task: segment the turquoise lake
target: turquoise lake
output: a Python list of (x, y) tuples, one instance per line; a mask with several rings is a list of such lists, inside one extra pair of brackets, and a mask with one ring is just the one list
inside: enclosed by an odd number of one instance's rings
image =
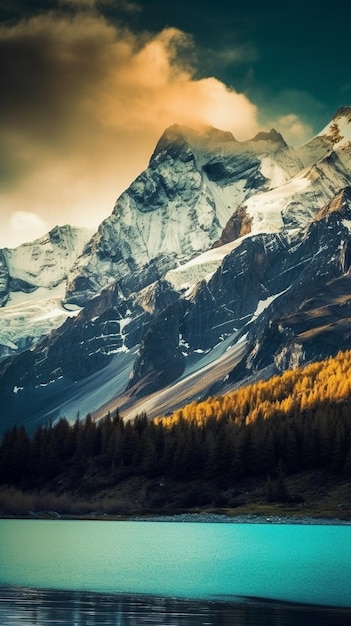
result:
[[(2, 626), (19, 623), (26, 624), (130, 624), (265, 624), (264, 616), (274, 603), (274, 615), (289, 610), (282, 603), (294, 604), (291, 623), (280, 615), (280, 624), (303, 624), (302, 613), (307, 607), (296, 610), (296, 605), (310, 605), (306, 624), (329, 623), (315, 620), (310, 611), (334, 611), (333, 607), (339, 607), (333, 618), (335, 624), (351, 623), (351, 526), (268, 524), (83, 521), (0, 520), (0, 622)], [(43, 617), (42, 610), (49, 611), (51, 604), (53, 610), (61, 610), (59, 621)], [(255, 612), (247, 620), (232, 616), (234, 611), (242, 610)], [(220, 621), (226, 610), (233, 613), (227, 621)], [(74, 614), (64, 617), (62, 611), (71, 609), (74, 605)], [(34, 609), (41, 618), (36, 621), (31, 616)], [(217, 612), (221, 617), (208, 618), (209, 613)], [(177, 621), (171, 621), (170, 615), (177, 616)], [(271, 616), (266, 623), (276, 623)], [(107, 617), (107, 606), (113, 613)], [(135, 619), (127, 621), (133, 613)], [(83, 619), (85, 609), (88, 616)], [(258, 621), (252, 616), (256, 612)]]

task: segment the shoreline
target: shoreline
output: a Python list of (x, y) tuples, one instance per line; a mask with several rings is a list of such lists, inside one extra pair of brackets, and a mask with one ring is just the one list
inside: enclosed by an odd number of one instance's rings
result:
[(232, 515), (216, 513), (181, 513), (183, 514), (169, 515), (135, 516), (131, 517), (128, 521), (145, 522), (145, 521), (154, 522), (170, 522), (193, 523), (227, 523), (250, 524), (287, 524), (310, 525), (351, 525), (351, 521), (345, 520), (338, 518), (326, 518), (300, 517), (288, 516), (249, 514)]
[(82, 519), (193, 522), (326, 524), (351, 524), (351, 480), (334, 476), (325, 472), (314, 471), (286, 477), (287, 488), (290, 494), (298, 494), (286, 501), (270, 501), (267, 497), (265, 480), (252, 477), (229, 486), (225, 483), (205, 482), (199, 479), (188, 481), (163, 481), (137, 476), (106, 485), (103, 478), (103, 484), (88, 483), (73, 490), (73, 483), (48, 484), (40, 489), (23, 490), (7, 487), (0, 488), (0, 518), (59, 519)]
[(224, 513), (190, 512), (171, 514), (149, 514), (121, 515), (99, 514), (92, 512), (91, 514), (79, 515), (60, 514), (55, 511), (37, 511), (25, 516), (17, 516), (4, 513), (0, 513), (0, 519), (11, 520), (83, 521), (149, 522), (172, 523), (209, 523), (252, 524), (303, 525), (310, 525), (351, 526), (351, 521), (336, 517), (324, 517), (281, 515), (274, 514), (270, 515), (254, 514), (255, 513), (232, 515)]

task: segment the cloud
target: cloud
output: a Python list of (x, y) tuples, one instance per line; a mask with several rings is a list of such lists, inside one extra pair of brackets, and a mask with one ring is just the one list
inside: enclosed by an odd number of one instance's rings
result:
[(206, 50), (206, 58), (201, 59), (207, 68), (216, 68), (220, 67), (222, 71), (231, 66), (241, 64), (249, 65), (260, 58), (260, 54), (255, 45), (251, 42), (247, 42), (239, 45), (220, 45), (215, 49), (210, 49)]
[(83, 9), (90, 9), (95, 8), (95, 7), (99, 2), (99, 0), (58, 0), (59, 7), (60, 6), (69, 6), (74, 8)]
[[(169, 28), (137, 47), (134, 41), (124, 39), (114, 47), (115, 60), (103, 92), (98, 97), (99, 103), (98, 110), (107, 124), (115, 128), (124, 127), (126, 122), (134, 127), (144, 128), (145, 122), (158, 133), (174, 121), (190, 125), (203, 124), (210, 124), (232, 129), (241, 137), (246, 137), (257, 128), (256, 108), (245, 96), (227, 88), (224, 84), (214, 78), (194, 79), (191, 64), (183, 58), (192, 58), (192, 43), (189, 37), (177, 29)], [(189, 51), (189, 57), (185, 54)]]
[(64, 7), (66, 6), (80, 10), (81, 9), (85, 9), (90, 10), (98, 7), (104, 5), (114, 5), (114, 10), (120, 11), (124, 13), (138, 13), (142, 10), (140, 5), (138, 3), (127, 0), (58, 0), (58, 5)]
[[(25, 20), (0, 26), (0, 209), (2, 217), (0, 247), (10, 247), (43, 234), (43, 230), (64, 223), (95, 227), (111, 212), (116, 199), (146, 166), (157, 141), (166, 127), (174, 123), (191, 125), (209, 124), (232, 132), (239, 141), (254, 136), (261, 127), (257, 119), (264, 120), (264, 128), (276, 127), (290, 144), (300, 144), (311, 136), (312, 128), (292, 105), (298, 101), (296, 93), (289, 93), (291, 105), (283, 110), (294, 111), (284, 115), (278, 108), (265, 117), (247, 96), (229, 88), (215, 77), (197, 78), (197, 51), (191, 36), (175, 28), (167, 28), (156, 34), (144, 32), (138, 34), (110, 22), (98, 12), (100, 0), (59, 0), (69, 6), (71, 10), (46, 12)], [(218, 50), (230, 64), (244, 54), (234, 48)], [(140, 5), (126, 0), (117, 3), (120, 10), (137, 11)]]
[(18, 245), (24, 241), (31, 241), (45, 234), (48, 230), (48, 224), (39, 217), (36, 213), (23, 211), (16, 211), (11, 214), (9, 226), (9, 230), (14, 246)]
[[(92, 0), (71, 0), (78, 9), (70, 13), (48, 12), (17, 23), (0, 27), (0, 135), (2, 139), (0, 162), (0, 182), (3, 192), (0, 198), (0, 209), (8, 216), (13, 212), (35, 210), (39, 220), (48, 224), (69, 222), (78, 224), (97, 225), (112, 209), (114, 200), (146, 165), (156, 142), (165, 128), (173, 123), (194, 124), (210, 124), (233, 131), (238, 140), (251, 136), (258, 130), (256, 106), (245, 96), (229, 89), (214, 77), (195, 79), (195, 63), (196, 53), (191, 37), (174, 28), (168, 28), (157, 34), (137, 34), (109, 22), (96, 11), (97, 3)], [(0, 246), (11, 245), (11, 231), (4, 232)], [(138, 5), (124, 1), (125, 8), (136, 9)], [(78, 8), (84, 3), (84, 11)]]
[(126, 30), (114, 27), (101, 16), (84, 13), (79, 13), (69, 17), (58, 14), (48, 14), (36, 17), (11, 27), (0, 27), (1, 125), (11, 151), (11, 145), (17, 144), (20, 160), (32, 159), (28, 151), (28, 145), (37, 153), (41, 148), (57, 150), (72, 148), (72, 140), (78, 136), (86, 143), (91, 141), (92, 135), (108, 127), (114, 130), (145, 130), (145, 124), (160, 133), (165, 125), (175, 122), (186, 123), (229, 124), (241, 137), (257, 128), (256, 109), (245, 96), (227, 88), (215, 78), (196, 80), (189, 59), (193, 57), (192, 40), (178, 29), (169, 28), (154, 36), (136, 35)]
[(294, 113), (279, 116), (276, 120), (272, 120), (272, 125), (281, 132), (286, 142), (294, 146), (298, 146), (303, 144), (310, 139), (313, 134), (313, 128), (311, 124), (304, 122)]
[(274, 127), (281, 132), (287, 142), (294, 146), (301, 145), (310, 139), (313, 135), (318, 133), (326, 124), (328, 120), (328, 112), (326, 106), (320, 101), (307, 92), (295, 89), (286, 89), (276, 93), (268, 103), (266, 97), (260, 108), (260, 119), (264, 126)]

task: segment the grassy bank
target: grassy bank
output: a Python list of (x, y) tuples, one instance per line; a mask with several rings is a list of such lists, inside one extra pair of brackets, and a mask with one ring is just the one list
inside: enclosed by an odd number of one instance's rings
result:
[(120, 481), (116, 484), (95, 485), (86, 483), (84, 490), (70, 489), (68, 484), (54, 484), (48, 485), (39, 490), (24, 490), (2, 487), (0, 491), (0, 512), (1, 516), (30, 517), (95, 517), (129, 518), (134, 515), (175, 515), (187, 512), (196, 512), (217, 513), (233, 516), (271, 516), (301, 518), (306, 517), (351, 520), (351, 480), (341, 479), (339, 475), (318, 471), (309, 471), (285, 478), (283, 498), (272, 501), (271, 485), (265, 480), (253, 478), (230, 484), (199, 480), (185, 481), (174, 481), (167, 479), (146, 479), (142, 477), (135, 477)]

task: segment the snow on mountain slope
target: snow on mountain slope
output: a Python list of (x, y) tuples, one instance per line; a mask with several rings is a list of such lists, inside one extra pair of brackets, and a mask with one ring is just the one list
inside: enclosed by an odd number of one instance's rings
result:
[[(135, 389), (135, 396), (146, 390), (151, 392), (172, 374), (172, 369), (180, 364), (180, 352), (186, 360), (199, 351), (212, 351), (216, 345), (240, 329), (244, 329), (248, 322), (259, 318), (278, 301), (286, 307), (296, 306), (300, 299), (308, 294), (314, 283), (322, 284), (348, 272), (350, 267), (350, 233), (348, 225), (350, 219), (349, 192), (344, 191), (323, 213), (311, 221), (308, 228), (291, 231), (284, 229), (279, 232), (261, 233), (238, 240), (231, 252), (224, 257), (220, 266), (210, 278), (198, 284), (191, 294), (184, 294), (181, 306), (173, 307), (153, 321), (141, 345), (141, 349), (133, 369), (131, 384)], [(169, 319), (173, 330), (178, 325), (180, 339), (167, 345), (166, 338), (169, 332)], [(264, 358), (270, 363), (272, 359), (269, 352), (274, 346), (267, 341)], [(340, 206), (340, 210), (335, 210), (334, 204)], [(152, 372), (154, 377), (154, 383), (150, 378)], [(194, 261), (188, 265), (196, 265)]]
[[(79, 415), (84, 417), (89, 413), (95, 413), (112, 398), (122, 395), (127, 385), (136, 353), (136, 348), (126, 353), (116, 355), (104, 369), (98, 370), (84, 379), (77, 381), (58, 380), (57, 385), (59, 389), (60, 402), (52, 403), (50, 395), (46, 396), (50, 402), (41, 402), (40, 417), (42, 422), (47, 423), (50, 419), (53, 423), (63, 415), (72, 423)], [(27, 429), (35, 428), (35, 420), (28, 419)], [(40, 390), (46, 392), (48, 385)], [(20, 395), (21, 389), (16, 392)]]
[(92, 233), (87, 229), (66, 226), (53, 228), (48, 234), (32, 242), (26, 243), (14, 249), (3, 249), (0, 253), (0, 290), (1, 288), (1, 269), (3, 278), (3, 307), (0, 311), (0, 360), (7, 356), (31, 347), (43, 337), (62, 324), (71, 313), (62, 306), (67, 274), (84, 247)]
[(166, 273), (165, 278), (174, 288), (179, 291), (190, 290), (200, 281), (209, 279), (217, 269), (226, 255), (230, 253), (233, 249), (239, 246), (244, 237), (241, 238), (222, 246), (211, 249), (195, 257), (186, 263), (182, 264)]
[(319, 134), (319, 136), (332, 142), (333, 145), (339, 146), (351, 141), (351, 107), (340, 107), (337, 111), (330, 122), (326, 126)]
[(310, 167), (326, 157), (333, 149), (339, 148), (348, 143), (351, 139), (351, 107), (341, 107), (335, 114), (329, 123), (314, 137), (302, 146), (294, 149), (296, 157), (300, 159), (304, 167)]
[[(310, 186), (310, 183), (303, 174), (299, 174), (288, 182), (278, 187), (263, 193), (257, 193), (246, 201), (245, 206), (247, 215), (251, 221), (251, 234), (277, 232), (283, 229), (285, 225), (283, 219), (283, 212), (294, 200), (297, 194), (303, 193), (306, 188)], [(291, 221), (291, 211), (289, 211), (289, 218)], [(301, 226), (301, 223), (293, 226)]]
[(302, 168), (308, 168), (322, 159), (328, 155), (331, 151), (333, 147), (333, 143), (327, 136), (321, 135), (317, 135), (310, 140), (302, 146), (295, 148), (294, 151), (296, 155), (300, 160), (302, 164)]
[(67, 225), (53, 228), (48, 234), (32, 242), (28, 242), (13, 249), (6, 248), (1, 250), (8, 269), (13, 291), (20, 290), (30, 290), (37, 287), (45, 287), (50, 288), (54, 287), (64, 280), (76, 259), (81, 253), (91, 234), (87, 229), (71, 227)]
[[(232, 222), (241, 220), (245, 217), (246, 229), (252, 234), (275, 232), (286, 229), (305, 228), (319, 211), (342, 189), (351, 185), (351, 109), (341, 110), (321, 134), (313, 139), (304, 147), (295, 151), (308, 166), (303, 168), (286, 182), (273, 187), (268, 190), (261, 190), (251, 196), (240, 206), (231, 218)], [(220, 241), (227, 241), (237, 236), (230, 225), (227, 229), (226, 238)], [(275, 182), (279, 182), (279, 176), (275, 176)], [(261, 171), (265, 171), (265, 160)]]
[(266, 192), (258, 193), (250, 197), (245, 204), (247, 214), (251, 219), (251, 233), (256, 234), (260, 232), (275, 232), (287, 228), (303, 228), (307, 226), (321, 208), (332, 199), (339, 190), (351, 184), (351, 151), (347, 155), (344, 148), (343, 161), (339, 158), (339, 150), (333, 151), (315, 165), (311, 166), (295, 176), (287, 183)]
[(16, 352), (25, 350), (33, 346), (43, 337), (62, 324), (68, 316), (76, 315), (80, 309), (73, 311), (68, 311), (61, 305), (65, 290), (64, 281), (52, 289), (41, 287), (30, 293), (17, 292), (11, 294), (6, 306), (0, 310), (0, 360)]
[(98, 410), (93, 411), (93, 418), (97, 419), (106, 415), (108, 411), (115, 410), (117, 405), (125, 419), (133, 419), (137, 413), (141, 414), (144, 410), (150, 418), (162, 415), (166, 415), (192, 401), (201, 400), (215, 383), (220, 381), (228, 375), (240, 361), (245, 351), (246, 344), (245, 337), (237, 343), (232, 335), (220, 344), (210, 353), (199, 354), (199, 358), (187, 363), (184, 372), (178, 380), (160, 390), (140, 398), (136, 398), (128, 392), (107, 398), (105, 403), (100, 406)]
[[(128, 289), (135, 290), (135, 272), (151, 263), (154, 269), (153, 280), (164, 270), (169, 270), (210, 248), (220, 235), (227, 221), (239, 205), (258, 189), (269, 188), (279, 180), (284, 182), (301, 168), (301, 163), (277, 132), (272, 131), (247, 142), (237, 142), (231, 134), (211, 128), (199, 131), (176, 125), (166, 130), (156, 146), (148, 167), (118, 199), (111, 216), (103, 222), (69, 276), (66, 301), (81, 304), (108, 284), (122, 278)], [(144, 274), (143, 287), (147, 284)]]

